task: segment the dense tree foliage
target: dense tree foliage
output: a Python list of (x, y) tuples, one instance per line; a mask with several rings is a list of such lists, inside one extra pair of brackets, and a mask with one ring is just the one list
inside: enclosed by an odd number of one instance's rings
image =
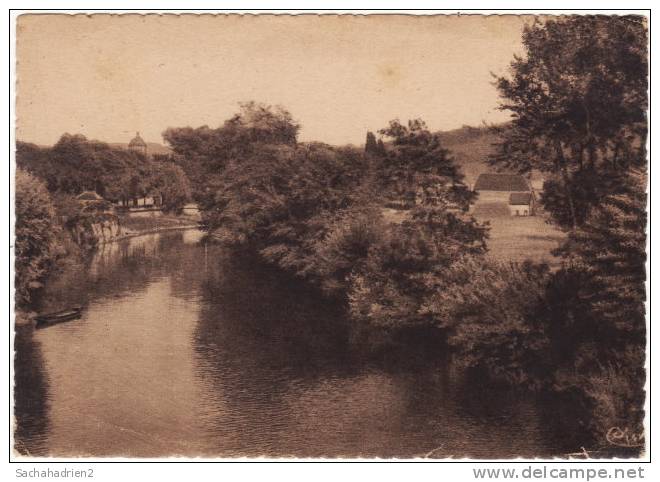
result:
[(152, 190), (160, 194), (162, 203), (162, 207), (165, 212), (171, 212), (180, 213), (183, 207), (191, 198), (191, 188), (190, 183), (182, 168), (174, 163), (163, 160), (157, 168), (157, 172), (154, 177)]
[[(429, 131), (421, 120), (410, 121), (406, 126), (394, 121), (379, 133), (387, 139), (387, 144), (369, 132), (364, 152), (351, 148), (338, 148), (318, 143), (300, 144), (290, 134), (297, 132), (297, 125), (285, 111), (247, 103), (239, 114), (217, 129), (169, 129), (166, 136), (177, 154), (200, 164), (199, 171), (207, 173), (197, 191), (203, 199), (204, 217), (215, 237), (232, 244), (246, 246), (259, 253), (262, 258), (316, 285), (329, 295), (350, 302), (355, 318), (375, 328), (390, 329), (433, 323), (427, 316), (423, 321), (418, 312), (424, 301), (434, 290), (433, 282), (442, 278), (442, 271), (463, 255), (476, 255), (485, 251), (486, 229), (461, 211), (472, 195), (463, 183), (461, 173), (435, 135)], [(400, 225), (387, 224), (380, 213), (388, 192), (414, 199), (418, 189), (433, 190), (433, 196), (423, 196), (407, 221)], [(254, 128), (255, 108), (267, 127)]]
[(375, 135), (369, 131), (366, 136), (365, 147), (365, 155), (369, 157), (383, 157), (386, 153), (386, 149), (384, 143), (382, 139), (377, 140)]
[(630, 428), (642, 434), (645, 371), (644, 371), (646, 326), (645, 322), (646, 238), (646, 176), (644, 170), (633, 169), (618, 177), (618, 191), (604, 197), (598, 206), (593, 207), (583, 225), (573, 232), (564, 251), (570, 262), (567, 269), (577, 281), (572, 283), (575, 290), (574, 301), (560, 312), (563, 319), (571, 319), (587, 328), (573, 335), (574, 343), (579, 343), (574, 354), (576, 361), (573, 366), (580, 368), (574, 372), (576, 378), (565, 377), (563, 383), (573, 389), (581, 383), (579, 376), (593, 375), (592, 380), (611, 376), (613, 383), (601, 386), (590, 384), (587, 392), (591, 402), (609, 425)]
[(170, 145), (175, 153), (174, 157), (192, 182), (194, 199), (203, 207), (210, 208), (216, 204), (212, 196), (221, 188), (224, 170), (229, 167), (229, 161), (257, 155), (264, 145), (277, 145), (295, 147), (299, 126), (288, 111), (278, 106), (270, 106), (253, 102), (240, 103), (240, 111), (218, 128), (200, 127), (169, 128), (163, 133), (163, 137)]
[(433, 194), (437, 202), (444, 202), (448, 205), (457, 205), (466, 208), (473, 195), (462, 182), (463, 177), (457, 165), (443, 146), (437, 133), (431, 133), (421, 119), (410, 120), (406, 126), (397, 120), (390, 122), (389, 126), (378, 132), (389, 140), (390, 148), (381, 154), (381, 161), (379, 171), (384, 194), (410, 205), (414, 204), (419, 189), (426, 191), (442, 191)]
[(18, 306), (24, 305), (30, 301), (32, 292), (42, 286), (42, 282), (49, 270), (57, 254), (57, 238), (59, 227), (55, 220), (55, 211), (48, 192), (43, 182), (19, 167), (16, 172), (15, 185), (15, 214), (16, 218), (14, 247), (15, 253), (15, 284), (16, 294), (15, 299)]
[[(84, 136), (64, 134), (52, 148), (43, 148), (19, 142), (17, 146), (17, 164), (23, 167), (46, 181), (49, 191), (76, 194), (86, 190), (94, 190), (104, 197), (114, 199), (134, 197), (132, 195), (141, 195), (148, 187), (146, 179), (150, 177), (150, 166), (141, 154), (131, 151), (113, 148), (105, 143), (87, 140)], [(135, 193), (128, 191), (129, 180), (133, 177), (140, 180), (139, 185), (134, 185)]]
[(322, 144), (308, 144), (295, 147), (284, 145), (265, 145), (257, 152), (244, 158), (231, 160), (223, 175), (223, 188), (215, 194), (216, 208), (206, 217), (211, 228), (217, 227), (232, 240), (247, 244), (258, 250), (264, 258), (297, 275), (317, 279), (316, 252), (319, 244), (338, 217), (352, 208), (359, 197), (359, 188), (364, 167), (361, 154), (350, 149), (338, 149)]
[(417, 207), (411, 214), (411, 219), (389, 227), (369, 251), (363, 266), (357, 266), (351, 279), (350, 309), (354, 319), (364, 325), (389, 329), (416, 326), (434, 326), (438, 325), (432, 314), (422, 308), (442, 285), (448, 268), (463, 256), (479, 255), (485, 252), (487, 229), (473, 220), (434, 206)]
[(365, 154), (369, 155), (370, 154), (377, 154), (378, 148), (378, 147), (375, 135), (371, 132), (367, 132), (365, 146)]
[[(521, 172), (539, 169), (546, 177), (541, 202), (557, 224), (570, 230), (568, 240), (560, 250), (564, 260), (563, 267), (548, 278), (535, 316), (542, 324), (538, 339), (546, 346), (546, 386), (572, 395), (590, 415), (589, 427), (603, 438), (608, 429), (614, 428), (638, 434), (643, 433), (645, 321), (645, 276), (646, 176), (645, 144), (647, 133), (647, 27), (643, 18), (627, 16), (572, 16), (536, 22), (524, 30), (523, 41), (527, 53), (512, 62), (511, 76), (497, 79), (497, 85), (503, 98), (502, 108), (513, 112), (512, 123), (498, 129), (503, 138), (492, 164)], [(518, 357), (535, 357), (535, 347), (521, 348)], [(543, 362), (522, 364), (528, 374)], [(510, 366), (514, 357), (497, 362), (499, 367)]]
[(455, 348), (458, 360), (467, 367), (482, 369), (495, 378), (522, 386), (539, 388), (548, 383), (547, 362), (549, 342), (543, 317), (545, 291), (549, 278), (548, 268), (544, 265), (522, 264), (504, 264), (480, 257), (463, 257), (444, 272), (439, 284), (424, 307), (424, 311), (433, 316), (440, 326), (449, 331), (448, 342)]
[(241, 111), (215, 130), (205, 127), (168, 129), (164, 135), (188, 172), (193, 183), (194, 194), (203, 210), (203, 217), (210, 231), (224, 242), (249, 247), (259, 253), (263, 258), (287, 271), (333, 291), (327, 256), (322, 260), (317, 256), (324, 240), (333, 230), (339, 229), (342, 217), (353, 215), (353, 208), (368, 209), (368, 205), (357, 201), (366, 199), (364, 180), (369, 168), (363, 153), (353, 148), (338, 148), (319, 143), (299, 144), (296, 137), (299, 127), (288, 112), (281, 108), (249, 103), (241, 105)]
[(135, 198), (162, 193), (169, 196), (168, 206), (172, 209), (179, 209), (189, 198), (189, 188), (184, 173), (178, 170), (170, 163), (152, 160), (138, 152), (114, 147), (102, 142), (87, 140), (84, 136), (64, 134), (52, 148), (42, 148), (32, 144), (17, 142), (16, 164), (45, 181), (48, 189), (58, 201), (65, 195), (74, 196), (86, 190), (92, 190), (108, 200), (127, 202)]
[(397, 121), (391, 121), (388, 127), (378, 132), (388, 140), (386, 151), (378, 157), (378, 192), (395, 199), (403, 199), (408, 206), (414, 206), (402, 223), (389, 225), (372, 245), (364, 262), (353, 269), (349, 296), (351, 313), (355, 321), (364, 325), (389, 330), (415, 326), (437, 326), (432, 316), (421, 308), (436, 291), (448, 268), (463, 256), (478, 256), (486, 251), (487, 229), (463, 212), (473, 195), (462, 182), (463, 177), (458, 167), (443, 147), (437, 135), (430, 132), (422, 120), (416, 119), (404, 125)]
[(611, 181), (612, 174), (643, 162), (646, 136), (647, 82), (647, 31), (644, 18), (631, 16), (569, 16), (539, 21), (525, 28), (523, 36), (525, 55), (512, 61), (510, 77), (497, 78), (497, 86), (503, 99), (501, 108), (512, 112), (513, 122), (499, 130), (503, 138), (498, 154), (492, 159), (495, 164), (523, 172), (537, 169), (549, 176), (542, 201), (560, 225), (575, 227), (584, 222), (589, 207), (595, 205), (614, 188)]
[(573, 254), (591, 277), (592, 286), (586, 298), (598, 315), (615, 329), (627, 331), (638, 340), (643, 334), (644, 318), (646, 242), (646, 176), (642, 170), (632, 170), (624, 177), (620, 178), (619, 192), (606, 196), (600, 204), (592, 210), (585, 224), (571, 236)]

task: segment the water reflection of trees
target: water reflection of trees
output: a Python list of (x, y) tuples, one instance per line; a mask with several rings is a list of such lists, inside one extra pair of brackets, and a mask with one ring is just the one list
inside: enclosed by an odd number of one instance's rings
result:
[(48, 430), (48, 381), (44, 372), (44, 364), (40, 346), (38, 342), (33, 339), (31, 327), (18, 327), (15, 336), (14, 382), (15, 448), (21, 455), (45, 455), (47, 451), (46, 442)]
[(47, 287), (38, 300), (37, 308), (41, 310), (54, 310), (75, 305), (84, 306), (91, 302), (102, 298), (119, 297), (128, 292), (138, 292), (144, 290), (151, 279), (184, 269), (186, 260), (182, 253), (188, 253), (183, 248), (183, 232), (171, 232), (146, 235), (103, 245), (79, 262), (72, 263), (48, 280)]
[[(247, 257), (214, 248), (210, 255), (214, 262), (203, 264), (206, 274), (200, 287), (200, 313), (194, 339), (200, 382), (209, 387), (208, 399), (204, 401), (208, 444), (222, 455), (321, 456), (421, 456), (435, 449), (434, 456), (500, 457), (557, 453), (553, 438), (547, 436), (542, 413), (534, 399), (517, 393), (489, 389), (452, 368), (449, 361), (423, 354), (411, 354), (405, 364), (406, 351), (398, 352), (395, 359), (365, 359), (348, 344), (348, 324), (338, 307), (328, 305), (299, 283)], [(188, 286), (200, 278), (188, 272), (180, 274), (182, 286)]]
[[(199, 402), (195, 409), (201, 429), (189, 446), (206, 447), (208, 455), (389, 456), (416, 456), (437, 449), (434, 456), (502, 457), (516, 453), (536, 455), (552, 452), (551, 442), (543, 438), (543, 413), (533, 400), (511, 393), (488, 390), (481, 382), (462, 377), (447, 360), (437, 359), (426, 351), (398, 353), (377, 359), (365, 358), (348, 343), (350, 326), (339, 307), (323, 301), (301, 283), (267, 267), (250, 257), (212, 245), (194, 244), (199, 236), (175, 232), (138, 238), (106, 247), (49, 286), (50, 302), (84, 304), (142, 290), (150, 283), (167, 276), (171, 295), (186, 300), (197, 318), (192, 338)], [(40, 452), (47, 429), (48, 385), (38, 347), (27, 337), (17, 349), (23, 359), (17, 361), (17, 417), (20, 421), (16, 440), (30, 440), (30, 451)]]
[[(184, 232), (142, 236), (101, 246), (87, 257), (79, 262), (69, 264), (49, 279), (46, 288), (37, 301), (35, 308), (39, 311), (50, 311), (77, 305), (84, 306), (103, 299), (120, 297), (125, 293), (142, 291), (153, 279), (175, 272), (185, 271), (190, 265), (195, 252), (188, 247), (182, 250)], [(48, 451), (47, 443), (49, 420), (49, 381), (39, 341), (35, 340), (33, 327), (17, 327), (15, 339), (15, 442), (15, 449), (23, 455), (45, 455)]]
[[(525, 390), (513, 387), (494, 384), (483, 374), (476, 371), (470, 371), (460, 376), (460, 383), (453, 384), (455, 395), (451, 398), (457, 400), (456, 412), (461, 419), (471, 422), (467, 433), (479, 432), (483, 441), (479, 446), (480, 452), (467, 452), (472, 456), (486, 456), (500, 445), (502, 433), (510, 434), (505, 452), (501, 452), (501, 457), (513, 457), (517, 456), (536, 457), (544, 455), (557, 456), (577, 451), (586, 441), (578, 427), (571, 423), (570, 407), (556, 397), (542, 393), (532, 394)], [(473, 421), (478, 421), (480, 426), (476, 427)]]
[(205, 280), (201, 289), (200, 312), (194, 340), (201, 382), (210, 387), (211, 398), (208, 402), (209, 434), (211, 444), (219, 444), (223, 453), (230, 455), (253, 454), (281, 454), (291, 437), (290, 428), (294, 426), (294, 414), (288, 408), (288, 400), (301, 391), (328, 378), (341, 378), (355, 376), (356, 364), (351, 362), (345, 321), (336, 307), (324, 305), (301, 284), (268, 268), (251, 258), (212, 247), (212, 263), (208, 264)]

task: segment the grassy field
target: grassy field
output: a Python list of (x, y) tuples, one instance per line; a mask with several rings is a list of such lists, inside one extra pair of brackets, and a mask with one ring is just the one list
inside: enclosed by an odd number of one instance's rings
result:
[[(509, 215), (508, 207), (503, 204), (495, 206), (478, 206), (473, 214), (476, 219), (482, 222), (488, 222), (490, 226), (490, 237), (487, 243), (490, 256), (499, 261), (506, 262), (521, 262), (528, 260), (547, 263), (552, 267), (558, 267), (559, 259), (551, 254), (552, 250), (558, 247), (565, 238), (565, 234), (547, 222), (544, 216), (513, 217)], [(386, 222), (393, 224), (400, 224), (408, 215), (409, 211), (383, 208), (382, 213)]]
[(542, 216), (514, 217), (508, 215), (500, 216), (485, 216), (477, 211), (474, 215), (480, 221), (487, 221), (491, 225), (490, 238), (487, 243), (490, 255), (497, 260), (506, 262), (510, 261), (519, 262), (530, 260), (536, 262), (545, 262), (554, 267), (558, 267), (559, 259), (552, 255), (551, 251), (558, 247), (565, 238), (565, 234), (552, 225), (546, 222), (546, 218)]

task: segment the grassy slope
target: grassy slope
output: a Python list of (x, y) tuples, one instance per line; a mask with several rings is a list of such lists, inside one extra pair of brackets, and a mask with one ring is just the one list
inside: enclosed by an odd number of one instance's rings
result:
[(461, 167), (465, 176), (466, 182), (472, 187), (479, 174), (493, 170), (486, 162), (487, 158), (494, 152), (493, 144), (497, 142), (497, 136), (489, 131), (485, 128), (477, 128), (465, 126), (459, 129), (439, 133), (443, 146), (450, 150), (451, 155)]

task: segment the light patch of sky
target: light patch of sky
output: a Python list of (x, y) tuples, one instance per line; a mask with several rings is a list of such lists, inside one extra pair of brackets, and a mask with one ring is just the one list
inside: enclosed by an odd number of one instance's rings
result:
[(17, 139), (46, 145), (54, 143), (65, 132), (82, 134), (90, 138), (113, 142), (127, 142), (138, 130), (147, 141), (162, 142), (161, 133), (168, 127), (219, 125), (237, 111), (239, 102), (251, 100), (285, 106), (302, 126), (299, 139), (321, 141), (333, 144), (362, 144), (367, 130), (377, 131), (393, 119), (423, 118), (433, 130), (447, 130), (466, 125), (505, 121), (509, 114), (498, 110), (499, 99), (491, 76), (505, 74), (514, 54), (522, 54), (521, 32), (532, 17), (512, 16), (329, 16), (139, 15), (109, 16), (24, 15), (19, 18), (18, 32)]

